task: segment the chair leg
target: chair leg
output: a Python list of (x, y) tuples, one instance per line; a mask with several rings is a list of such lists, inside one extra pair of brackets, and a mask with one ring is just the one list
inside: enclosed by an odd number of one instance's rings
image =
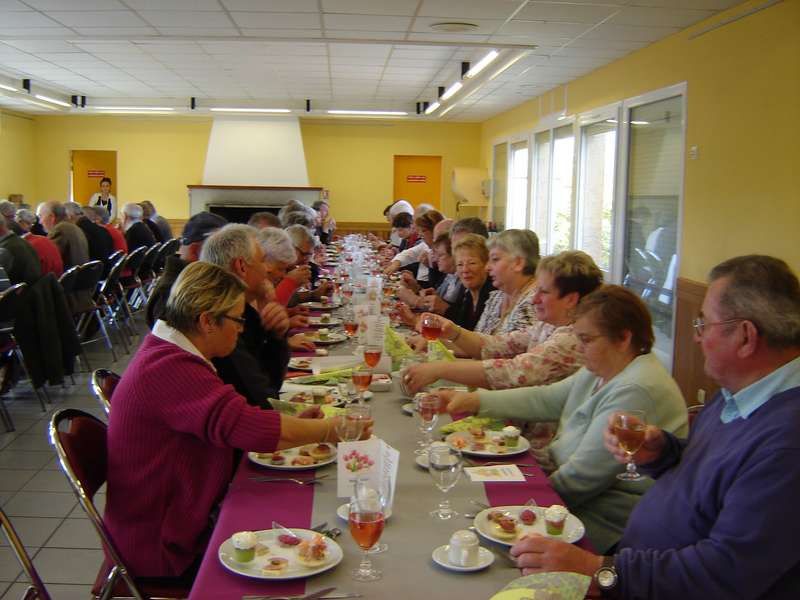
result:
[(117, 358), (114, 348), (107, 330), (100, 313), (99, 310), (96, 309), (93, 314), (97, 321), (103, 337), (105, 340), (106, 344), (112, 355), (113, 361), (116, 362)]
[[(46, 412), (46, 406), (41, 394), (39, 388), (35, 387), (28, 370), (22, 353), (18, 346), (15, 345), (13, 351), (19, 361), (24, 373), (35, 393), (40, 403), (43, 412)], [(16, 340), (12, 337), (16, 345)], [(44, 390), (44, 385), (40, 387)], [(46, 389), (45, 391), (45, 397), (46, 395)]]
[(0, 417), (5, 427), (7, 432), (11, 432), (15, 431), (15, 427), (13, 421), (9, 412), (2, 397), (0, 397)]

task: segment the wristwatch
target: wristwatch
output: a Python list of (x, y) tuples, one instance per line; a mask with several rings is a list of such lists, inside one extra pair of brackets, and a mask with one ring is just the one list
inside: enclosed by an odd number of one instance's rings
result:
[(596, 582), (604, 597), (611, 591), (616, 588), (618, 581), (618, 575), (614, 565), (614, 556), (604, 556), (602, 566), (594, 573), (593, 578)]

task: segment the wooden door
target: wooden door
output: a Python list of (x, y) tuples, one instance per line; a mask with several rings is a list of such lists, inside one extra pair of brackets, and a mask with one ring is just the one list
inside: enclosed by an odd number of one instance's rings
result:
[(439, 209), (441, 208), (442, 184), (442, 156), (396, 155), (394, 159), (394, 195), (393, 200), (405, 199), (415, 206), (425, 202)]
[(117, 198), (117, 179), (116, 175), (117, 159), (117, 151), (81, 150), (73, 150), (71, 154), (72, 164), (72, 197), (75, 202), (82, 205), (87, 205), (92, 195), (100, 190), (100, 182), (102, 178), (108, 177), (112, 180), (111, 194)]

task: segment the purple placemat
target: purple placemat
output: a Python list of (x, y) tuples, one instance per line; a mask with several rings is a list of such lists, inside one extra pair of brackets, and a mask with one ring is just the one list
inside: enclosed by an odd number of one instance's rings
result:
[(273, 520), (286, 527), (310, 528), (314, 493), (313, 485), (304, 486), (286, 483), (267, 483), (250, 481), (249, 477), (269, 474), (304, 479), (312, 478), (316, 471), (283, 471), (260, 468), (252, 463), (244, 456), (226, 495), (206, 553), (189, 596), (190, 600), (230, 598), (238, 598), (244, 595), (301, 594), (305, 592), (305, 580), (281, 581), (272, 581), (250, 578), (235, 574), (224, 568), (218, 559), (217, 548), (236, 531), (271, 529)]

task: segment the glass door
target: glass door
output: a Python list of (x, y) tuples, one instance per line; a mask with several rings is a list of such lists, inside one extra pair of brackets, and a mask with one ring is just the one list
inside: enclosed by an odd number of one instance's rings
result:
[(572, 245), (573, 202), (574, 142), (573, 124), (569, 124), (553, 130), (552, 175), (550, 210), (548, 238), (549, 239), (548, 252), (554, 254), (570, 249)]
[(528, 190), (528, 142), (527, 140), (510, 143), (511, 156), (509, 174), (508, 202), (506, 211), (505, 228), (525, 229), (527, 224)]

